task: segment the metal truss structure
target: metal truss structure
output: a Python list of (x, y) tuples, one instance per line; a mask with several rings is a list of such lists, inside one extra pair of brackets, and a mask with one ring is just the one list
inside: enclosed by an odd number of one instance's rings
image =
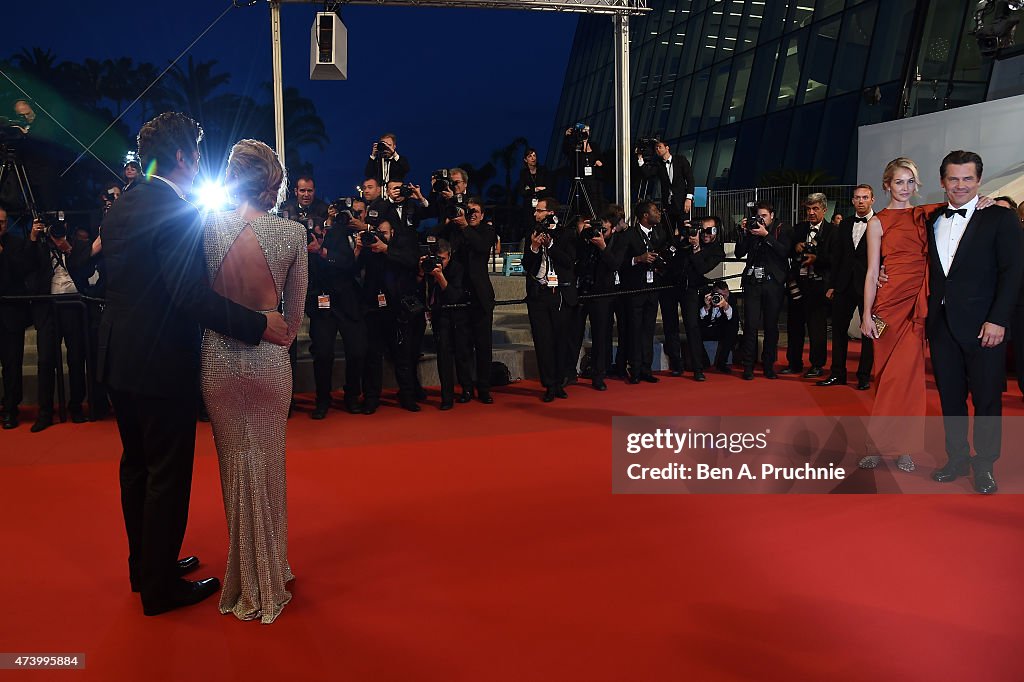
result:
[[(548, 11), (619, 15), (633, 15), (646, 13), (649, 9), (647, 0), (344, 0), (335, 3), (339, 5), (374, 5), (387, 6), (498, 9)], [(324, 0), (275, 0), (283, 4), (315, 4), (324, 5)]]

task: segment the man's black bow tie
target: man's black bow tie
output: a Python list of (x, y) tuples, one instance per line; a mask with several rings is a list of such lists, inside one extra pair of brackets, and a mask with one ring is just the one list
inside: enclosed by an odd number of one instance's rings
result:
[(854, 223), (867, 223), (869, 218), (865, 217), (857, 217), (855, 216), (853, 220)]
[(963, 208), (959, 209), (952, 209), (948, 208), (944, 210), (944, 214), (947, 219), (951, 218), (958, 213), (961, 217), (966, 217), (967, 209)]

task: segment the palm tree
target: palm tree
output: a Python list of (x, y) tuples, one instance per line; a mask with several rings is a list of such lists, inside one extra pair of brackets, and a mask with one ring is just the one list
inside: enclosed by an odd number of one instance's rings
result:
[(495, 164), (501, 164), (505, 170), (505, 191), (506, 203), (510, 205), (513, 203), (512, 178), (513, 169), (517, 170), (521, 162), (525, 150), (529, 145), (528, 140), (523, 137), (517, 137), (509, 144), (492, 152), (491, 161)]

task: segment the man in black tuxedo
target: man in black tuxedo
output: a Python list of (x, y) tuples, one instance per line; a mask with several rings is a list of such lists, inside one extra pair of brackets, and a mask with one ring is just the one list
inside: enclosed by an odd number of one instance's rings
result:
[[(1021, 261), (1021, 230), (1013, 211), (997, 206), (977, 212), (978, 193), (983, 171), (983, 160), (974, 152), (958, 150), (949, 153), (941, 162), (940, 177), (948, 199), (948, 206), (930, 217), (928, 224), (929, 256), (929, 295), (926, 328), (944, 420), (947, 463), (932, 474), (936, 481), (947, 482), (968, 474), (969, 465), (973, 466), (975, 492), (992, 495), (997, 489), (992, 468), (1001, 451), (1001, 395), (1005, 385), (1005, 334), (1018, 295), (1024, 266)], [(975, 413), (974, 438), (975, 458), (969, 456), (967, 398), (970, 391)]]
[(669, 229), (679, 229), (683, 221), (691, 218), (694, 184), (694, 178), (690, 162), (683, 155), (673, 155), (667, 144), (658, 140), (653, 147), (657, 158), (651, 163), (645, 163), (642, 155), (638, 155), (638, 165), (645, 178), (655, 178), (659, 180), (662, 206), (667, 214)]
[(408, 160), (400, 156), (397, 149), (397, 141), (394, 133), (384, 133), (379, 140), (372, 145), (370, 156), (364, 170), (364, 177), (377, 179), (384, 185), (391, 181), (403, 181), (408, 174), (410, 169)]
[(262, 339), (286, 346), (287, 326), (279, 313), (259, 314), (215, 294), (207, 283), (200, 214), (184, 197), (198, 171), (201, 126), (182, 113), (163, 113), (144, 125), (137, 138), (143, 165), (155, 164), (155, 173), (118, 201), (104, 219), (102, 239), (107, 268), (107, 303), (99, 334), (99, 373), (110, 390), (124, 450), (120, 466), (121, 500), (129, 546), (129, 572), (133, 590), (140, 591), (145, 615), (154, 615), (198, 602), (216, 592), (220, 582), (214, 577), (192, 583), (180, 577), (199, 563), (194, 557), (177, 560), (187, 521), (194, 452), (202, 326), (256, 345)]
[[(855, 212), (853, 216), (845, 218), (836, 229), (831, 245), (833, 272), (831, 284), (825, 296), (833, 302), (833, 317), (832, 362), (829, 378), (817, 381), (816, 386), (846, 385), (847, 381), (847, 369), (846, 365), (849, 342), (848, 330), (855, 309), (863, 313), (864, 284), (867, 272), (867, 241), (865, 237), (868, 223), (874, 215), (872, 207), (874, 202), (873, 188), (865, 183), (855, 187), (852, 200)], [(862, 336), (860, 357), (857, 372), (857, 390), (869, 390), (873, 362), (873, 341), (867, 336)]]
[(798, 289), (790, 288), (787, 322), (788, 340), (787, 352), (788, 366), (778, 374), (798, 373), (802, 371), (805, 330), (810, 341), (810, 369), (804, 374), (804, 378), (817, 378), (824, 374), (823, 368), (827, 360), (827, 316), (829, 304), (825, 294), (831, 286), (831, 238), (836, 227), (824, 219), (827, 208), (827, 197), (821, 193), (812, 193), (805, 200), (806, 221), (797, 224), (793, 230), (794, 243), (790, 254), (792, 261), (790, 280)]
[[(575, 266), (578, 293), (582, 295), (597, 294), (609, 294), (614, 292), (616, 275), (622, 261), (622, 243), (613, 232), (614, 217), (609, 214), (596, 221), (587, 221), (581, 216), (576, 224), (577, 240), (577, 258)], [(570, 325), (571, 342), (568, 373), (573, 378), (584, 339), (586, 322), (589, 317), (591, 332), (591, 378), (593, 389), (600, 391), (608, 390), (604, 380), (610, 362), (612, 322), (611, 318), (612, 296), (584, 299), (574, 310)]]
[[(2, 426), (5, 431), (19, 426), (19, 408), (23, 395), (23, 371), (25, 331), (31, 320), (29, 306), (26, 301), (14, 302), (0, 302), (0, 367), (3, 377)], [(0, 297), (26, 295), (25, 280), (30, 265), (25, 253), (25, 241), (20, 237), (8, 231), (8, 213), (0, 207)]]
[(321, 199), (317, 198), (315, 194), (315, 181), (310, 175), (303, 175), (298, 178), (294, 187), (295, 199), (286, 201), (280, 208), (279, 213), (282, 217), (302, 223), (310, 231), (321, 228), (328, 215), (328, 204)]
[[(617, 236), (622, 242), (622, 263), (620, 274), (621, 286), (627, 290), (649, 289), (662, 284), (662, 276), (658, 270), (659, 254), (665, 252), (670, 243), (669, 230), (661, 224), (662, 212), (653, 202), (643, 201), (637, 207), (638, 224)], [(630, 383), (636, 384), (640, 382), (656, 383), (660, 380), (652, 374), (654, 336), (659, 302), (658, 291), (643, 291), (629, 296), (630, 364)], [(664, 255), (660, 262), (665, 264)]]
[(535, 225), (523, 257), (523, 266), (526, 277), (526, 300), (541, 383), (545, 387), (544, 402), (551, 402), (556, 398), (567, 398), (563, 383), (567, 373), (569, 323), (577, 298), (574, 267), (576, 258), (576, 242), (578, 238), (570, 228), (556, 227), (557, 223), (552, 222), (558, 209), (558, 201), (552, 198), (540, 199), (534, 212)]

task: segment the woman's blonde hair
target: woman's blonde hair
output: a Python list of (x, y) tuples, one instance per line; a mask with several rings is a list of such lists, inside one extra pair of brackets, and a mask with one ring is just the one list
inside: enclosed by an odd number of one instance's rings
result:
[(263, 142), (251, 139), (243, 139), (233, 146), (229, 156), (227, 170), (229, 189), (232, 195), (238, 199), (243, 200), (262, 210), (271, 210), (284, 200), (286, 191), (285, 172), (275, 152)]
[(891, 183), (897, 170), (902, 169), (908, 170), (912, 175), (915, 181), (915, 188), (914, 193), (916, 196), (921, 185), (920, 174), (916, 163), (912, 160), (906, 157), (898, 157), (887, 164), (883, 173), (882, 184), (884, 190), (890, 191)]

